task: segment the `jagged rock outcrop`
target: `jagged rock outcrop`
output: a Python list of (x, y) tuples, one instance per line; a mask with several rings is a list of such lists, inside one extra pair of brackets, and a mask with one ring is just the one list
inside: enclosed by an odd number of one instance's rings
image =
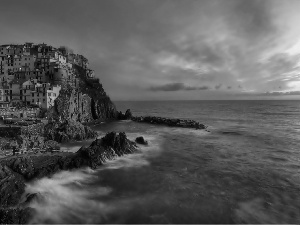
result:
[(65, 121), (61, 123), (58, 121), (53, 121), (48, 123), (45, 127), (44, 135), (47, 140), (52, 140), (56, 141), (60, 143), (68, 142), (73, 140), (77, 140), (78, 141), (97, 137), (97, 132), (92, 130), (90, 127), (82, 125), (82, 124), (73, 120), (65, 120)]
[(144, 145), (148, 145), (148, 142), (141, 136), (139, 137), (137, 137), (135, 141), (136, 143)]
[(132, 114), (130, 110), (131, 109), (127, 109), (124, 115), (121, 111), (117, 112), (117, 119), (120, 120), (130, 120), (132, 118)]
[(125, 154), (133, 153), (136, 149), (135, 143), (127, 139), (126, 134), (122, 133), (116, 134), (115, 132), (111, 132), (101, 139), (97, 139), (88, 147), (83, 147), (75, 153), (60, 153), (51, 155), (27, 156), (14, 157), (0, 161), (0, 223), (27, 223), (34, 211), (26, 206), (30, 199), (35, 197), (35, 195), (28, 195), (28, 197), (24, 204), (19, 202), (24, 192), (25, 186), (25, 182), (37, 178), (41, 178), (52, 174), (61, 170), (66, 170), (89, 166), (94, 169), (101, 165), (106, 161)]
[(98, 166), (103, 164), (105, 161), (114, 159), (118, 156), (123, 156), (121, 155), (133, 153), (136, 149), (135, 143), (128, 140), (125, 133), (121, 133), (120, 132), (118, 136), (115, 132), (111, 132), (104, 137), (100, 139), (96, 139), (88, 148), (83, 147), (78, 150), (77, 154), (74, 160), (78, 163), (85, 164), (94, 169)]

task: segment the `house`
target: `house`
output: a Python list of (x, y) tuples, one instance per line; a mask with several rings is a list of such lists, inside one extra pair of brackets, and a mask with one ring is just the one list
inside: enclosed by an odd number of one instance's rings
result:
[(26, 44), (20, 45), (12, 44), (0, 46), (0, 106), (6, 106), (13, 105), (17, 103), (21, 105), (35, 105), (44, 108), (48, 108), (54, 105), (54, 101), (58, 96), (61, 89), (61, 85), (65, 83), (75, 87), (79, 87), (79, 80), (76, 76), (75, 64), (86, 70), (86, 77), (93, 79), (94, 77), (94, 71), (89, 69), (88, 59), (81, 55), (75, 54), (70, 50), (65, 47), (55, 48), (46, 44), (35, 44), (27, 42)]

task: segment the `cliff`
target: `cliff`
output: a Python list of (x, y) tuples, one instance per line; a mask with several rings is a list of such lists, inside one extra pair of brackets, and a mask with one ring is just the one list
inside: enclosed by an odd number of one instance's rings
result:
[[(97, 139), (87, 148), (82, 148), (75, 153), (60, 153), (48, 155), (31, 155), (17, 157), (13, 157), (0, 161), (0, 223), (28, 223), (33, 212), (34, 213), (33, 209), (26, 207), (26, 204), (19, 202), (24, 192), (26, 182), (36, 178), (41, 178), (52, 174), (61, 170), (69, 170), (88, 166), (93, 169), (94, 169), (101, 165), (108, 160), (110, 160), (122, 155), (132, 153), (136, 151), (136, 146), (134, 142), (128, 140), (125, 133), (116, 134), (115, 132), (111, 132), (101, 139)], [(29, 195), (26, 203), (30, 202)]]
[(85, 69), (77, 65), (73, 65), (77, 79), (79, 80), (79, 84), (76, 88), (68, 84), (62, 84), (62, 89), (58, 97), (55, 101), (54, 106), (45, 114), (49, 118), (53, 118), (58, 119), (62, 121), (68, 120), (72, 120), (77, 121), (81, 123), (91, 122), (95, 120), (99, 120), (104, 121), (117, 119), (117, 113), (116, 108), (104, 90), (102, 85), (99, 81), (99, 79), (91, 78), (87, 78)]

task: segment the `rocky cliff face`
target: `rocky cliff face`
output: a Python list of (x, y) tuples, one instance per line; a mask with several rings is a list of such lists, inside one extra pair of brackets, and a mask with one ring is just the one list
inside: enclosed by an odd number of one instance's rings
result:
[(72, 120), (80, 122), (91, 122), (94, 120), (103, 120), (103, 121), (115, 119), (117, 118), (117, 112), (115, 106), (107, 95), (98, 79), (91, 79), (86, 77), (86, 72), (83, 68), (76, 65), (73, 65), (76, 72), (77, 78), (79, 78), (79, 86), (76, 88), (72, 87), (68, 84), (64, 84), (59, 96), (55, 101), (54, 107), (49, 110), (46, 114), (47, 117), (59, 119), (63, 121), (68, 120)]
[(66, 170), (89, 166), (93, 169), (101, 165), (106, 161), (125, 154), (133, 153), (136, 149), (135, 143), (127, 139), (126, 134), (122, 133), (116, 134), (115, 132), (111, 132), (101, 139), (96, 139), (88, 148), (82, 148), (75, 153), (60, 153), (51, 155), (25, 156), (14, 157), (0, 161), (0, 223), (28, 223), (33, 212), (32, 208), (24, 208), (24, 204), (20, 204), (20, 200), (25, 188), (25, 182), (37, 178), (41, 178), (52, 174), (61, 170)]
[(44, 133), (44, 137), (48, 140), (52, 140), (56, 141), (60, 143), (64, 143), (75, 140), (78, 141), (97, 137), (97, 132), (93, 131), (90, 127), (82, 125), (82, 124), (73, 120), (69, 119), (62, 122), (56, 121), (49, 122), (45, 127)]

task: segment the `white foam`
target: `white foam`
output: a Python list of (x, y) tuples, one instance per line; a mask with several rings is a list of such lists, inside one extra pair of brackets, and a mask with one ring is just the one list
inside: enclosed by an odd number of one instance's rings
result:
[(161, 150), (160, 145), (160, 141), (157, 135), (148, 134), (136, 133), (127, 133), (127, 138), (131, 140), (135, 140), (136, 137), (143, 136), (146, 141), (148, 141), (148, 145), (138, 145), (139, 151), (133, 154), (126, 155), (116, 159), (117, 160), (110, 161), (105, 164), (104, 168), (99, 168), (102, 169), (109, 169), (130, 168), (146, 166), (150, 165), (148, 158), (157, 156), (159, 155)]
[[(84, 170), (70, 171), (64, 171), (55, 175), (51, 178), (44, 178), (26, 185), (26, 193), (41, 193), (42, 198), (37, 201), (34, 201), (29, 205), (36, 210), (34, 217), (30, 223), (43, 223), (47, 222), (56, 223), (61, 223), (61, 221), (72, 221), (88, 223), (93, 221), (96, 215), (98, 220), (105, 216), (105, 213), (109, 210), (109, 207), (102, 203), (92, 199), (96, 196), (108, 195), (111, 191), (108, 187), (91, 187), (87, 185), (87, 182), (97, 178), (90, 169), (82, 169)], [(91, 218), (86, 218), (86, 215), (91, 215)], [(82, 214), (78, 214), (78, 212), (82, 212)]]

